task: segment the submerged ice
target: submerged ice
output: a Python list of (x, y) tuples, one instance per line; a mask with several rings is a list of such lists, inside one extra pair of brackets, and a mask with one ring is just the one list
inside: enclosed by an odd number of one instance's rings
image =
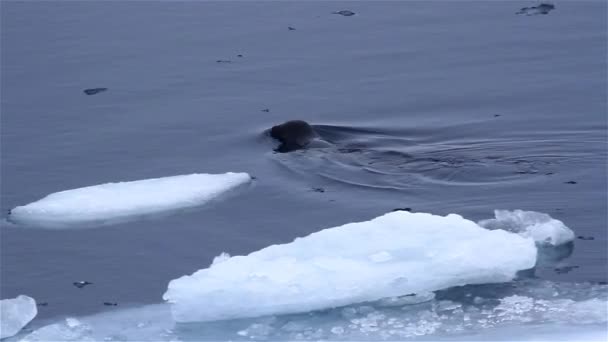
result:
[(533, 239), (502, 230), (488, 230), (471, 221), (454, 214), (443, 217), (424, 213), (412, 213), (400, 211), (387, 214), (366, 222), (352, 223), (324, 230), (282, 245), (274, 245), (244, 256), (217, 258), (210, 267), (171, 281), (163, 298), (172, 304), (174, 319), (181, 322), (208, 321), (278, 314), (305, 312), (342, 306), (390, 297), (429, 292), (461, 285), (505, 282), (513, 279), (517, 271), (531, 268), (535, 265), (537, 251)]
[(229, 173), (222, 174), (193, 174), (141, 180), (128, 182), (110, 183), (85, 187), (53, 193), (35, 202), (12, 209), (8, 218), (12, 222), (23, 225), (50, 228), (63, 228), (80, 224), (103, 223), (122, 220), (141, 215), (160, 213), (172, 210), (199, 206), (222, 195), (239, 186), (251, 182), (251, 177), (246, 173)]
[(359, 340), (363, 341), (384, 340), (479, 340), (483, 341), (506, 340), (547, 340), (604, 341), (606, 336), (608, 286), (585, 283), (557, 283), (535, 279), (526, 279), (502, 284), (470, 285), (438, 291), (432, 296), (424, 296), (418, 300), (393, 301), (388, 307), (383, 301), (369, 302), (331, 309), (298, 314), (278, 315), (232, 320), (181, 324), (174, 321), (168, 305), (152, 305), (139, 308), (122, 309), (77, 319), (69, 318), (40, 328), (29, 334), (18, 337), (19, 341), (227, 341), (263, 340), (272, 341), (315, 340)]
[(37, 315), (37, 309), (35, 300), (29, 296), (21, 295), (15, 298), (0, 300), (0, 340), (15, 335)]

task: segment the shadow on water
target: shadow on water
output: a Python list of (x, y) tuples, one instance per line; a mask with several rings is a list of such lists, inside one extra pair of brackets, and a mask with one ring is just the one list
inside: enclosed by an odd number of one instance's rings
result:
[(461, 186), (533, 181), (538, 180), (538, 176), (549, 176), (555, 173), (556, 165), (565, 157), (532, 152), (529, 148), (530, 141), (520, 142), (504, 139), (477, 140), (473, 139), (429, 139), (429, 137), (441, 137), (442, 133), (437, 129), (392, 129), (320, 125), (312, 125), (318, 137), (305, 148), (285, 153), (276, 153), (271, 156), (278, 164), (290, 171), (302, 175), (314, 175), (333, 182), (369, 188), (383, 189), (404, 190), (436, 184)]

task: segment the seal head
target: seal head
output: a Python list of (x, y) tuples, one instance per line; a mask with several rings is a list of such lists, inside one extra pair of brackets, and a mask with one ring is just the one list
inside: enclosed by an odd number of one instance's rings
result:
[(300, 120), (291, 120), (279, 125), (273, 126), (270, 131), (270, 136), (282, 143), (277, 149), (278, 152), (288, 152), (303, 148), (307, 146), (315, 136), (315, 133), (313, 129), (307, 122)]

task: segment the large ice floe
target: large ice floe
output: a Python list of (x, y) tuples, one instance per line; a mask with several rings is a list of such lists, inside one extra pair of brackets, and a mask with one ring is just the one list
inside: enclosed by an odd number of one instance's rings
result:
[(412, 213), (401, 211), (387, 214), (366, 222), (353, 223), (320, 231), (287, 244), (271, 246), (245, 256), (221, 257), (216, 259), (210, 267), (171, 281), (163, 298), (172, 304), (174, 319), (181, 322), (207, 321), (313, 311), (403, 295), (424, 293), (461, 285), (505, 282), (513, 279), (518, 271), (535, 267), (537, 250), (533, 239), (502, 230), (488, 230), (458, 215), (439, 216), (423, 213)]
[(8, 218), (11, 222), (26, 226), (49, 228), (66, 228), (91, 224), (104, 224), (117, 222), (143, 215), (156, 214), (179, 209), (199, 206), (219, 197), (242, 185), (251, 182), (251, 177), (246, 173), (229, 173), (222, 174), (194, 174), (116, 183), (108, 183), (69, 190), (53, 193), (35, 202), (12, 209)]
[(532, 237), (538, 244), (545, 245), (558, 246), (573, 241), (575, 237), (574, 232), (570, 229), (561, 221), (553, 218), (547, 214), (538, 212), (517, 210), (512, 211), (504, 210), (495, 210), (495, 218), (480, 221), (479, 225), (485, 228), (492, 229), (500, 229), (516, 233), (526, 237)]
[(37, 309), (35, 300), (29, 296), (19, 295), (18, 297), (10, 299), (4, 299), (0, 300), (0, 339), (10, 337), (16, 334), (34, 318), (37, 314)]

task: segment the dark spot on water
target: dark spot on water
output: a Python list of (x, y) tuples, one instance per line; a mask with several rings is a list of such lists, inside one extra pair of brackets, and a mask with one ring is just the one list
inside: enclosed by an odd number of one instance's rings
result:
[(608, 283), (608, 282), (604, 281), (600, 281), (596, 284), (601, 285), (607, 285)]
[(228, 60), (217, 60), (216, 63), (232, 63), (232, 61)]
[(559, 267), (554, 269), (554, 271), (558, 274), (563, 274), (568, 273), (573, 270), (577, 268), (579, 268), (579, 266), (562, 266), (564, 267)]
[(111, 302), (104, 302), (103, 305), (108, 306), (117, 306), (118, 304), (119, 303)]
[(565, 184), (577, 184), (577, 182), (575, 181), (567, 181), (569, 182), (565, 182)]
[(48, 302), (40, 302), (42, 303), (37, 303), (37, 306), (48, 306)]
[(355, 15), (355, 13), (349, 10), (339, 10), (341, 11), (336, 11), (331, 14), (338, 14), (344, 16), (351, 16)]
[(83, 92), (87, 95), (94, 95), (108, 90), (108, 88), (91, 88), (89, 89), (85, 89)]
[(82, 288), (88, 285), (94, 284), (92, 282), (86, 281), (79, 281), (77, 282), (73, 282), (73, 285), (79, 288)]
[(499, 117), (502, 115), (500, 114), (495, 114), (494, 117)]
[(292, 31), (297, 29), (295, 28), (290, 26), (289, 28), (288, 26), (288, 30)]
[(594, 240), (594, 237), (592, 236), (577, 236), (578, 239), (583, 240)]
[(396, 208), (391, 211), (393, 212), (400, 211), (404, 211), (411, 212), (412, 210), (411, 208), (407, 207), (403, 208)]
[(340, 148), (339, 147), (338, 152), (343, 153), (354, 153), (360, 152), (364, 151), (360, 148)]
[(548, 3), (542, 3), (537, 6), (525, 7), (520, 9), (516, 14), (521, 15), (525, 15), (529, 16), (534, 15), (545, 15), (549, 13), (551, 11), (555, 9), (555, 5)]
[(321, 187), (317, 187), (315, 188), (311, 188), (311, 191), (320, 193), (324, 193), (325, 191), (325, 189)]
[(547, 173), (544, 174), (546, 175), (552, 175), (555, 173), (551, 172), (547, 172)]
[(250, 176), (251, 180), (257, 180), (257, 177), (255, 176)]
[(269, 111), (270, 113), (270, 109), (266, 108), (267, 109), (263, 109), (260, 111), (268, 113)]
[(241, 58), (244, 56), (242, 54), (238, 54), (237, 57)]

